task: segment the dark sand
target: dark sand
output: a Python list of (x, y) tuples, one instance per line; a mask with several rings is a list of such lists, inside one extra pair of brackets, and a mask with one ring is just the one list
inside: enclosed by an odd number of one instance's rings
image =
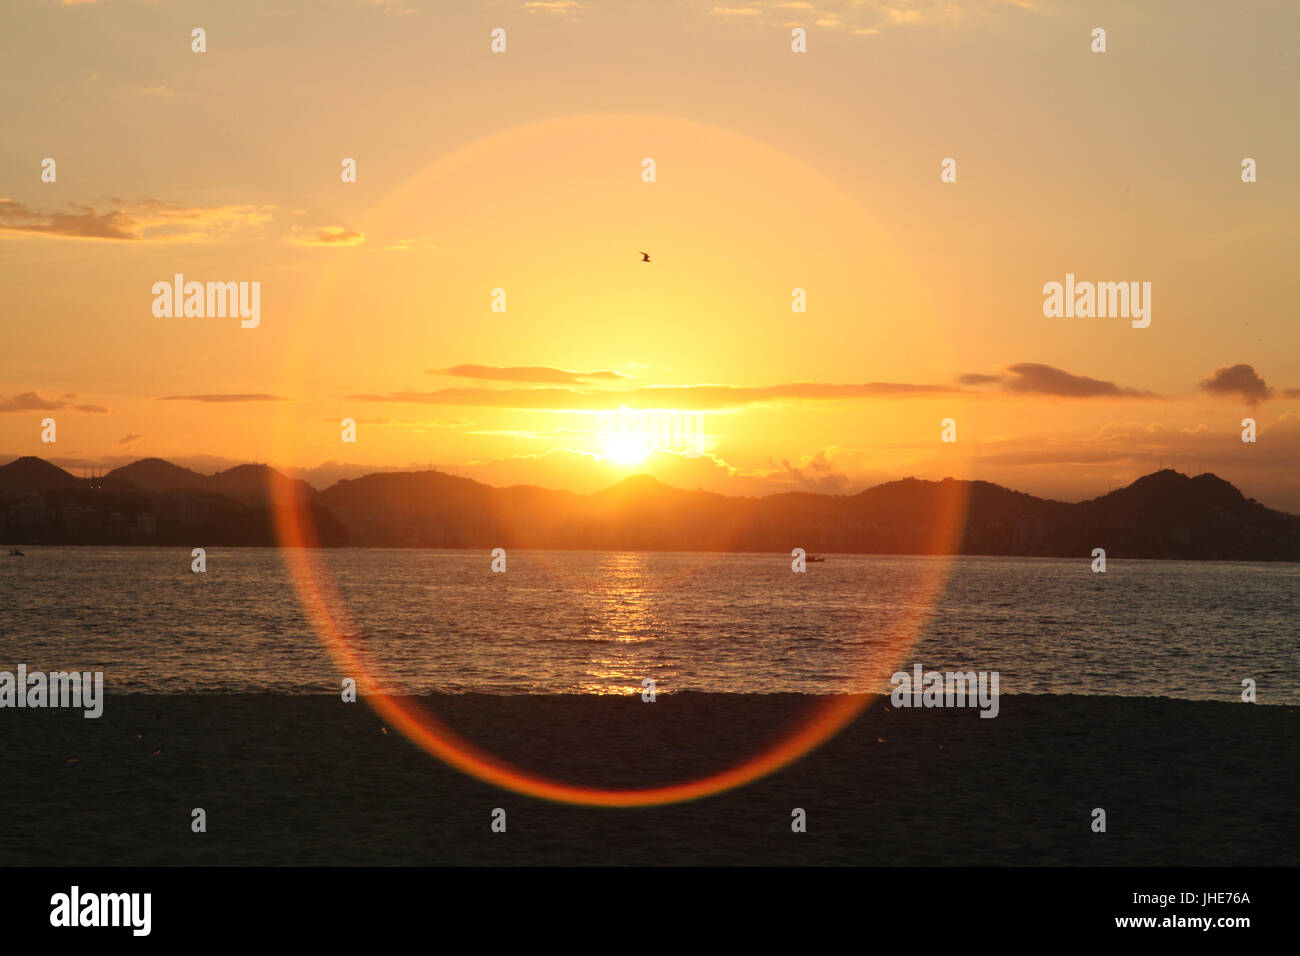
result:
[[(663, 864), (1294, 865), (1299, 829), (1296, 708), (1166, 699), (1004, 696), (997, 719), (980, 719), (975, 710), (890, 710), (882, 698), (830, 743), (783, 771), (736, 791), (687, 804), (645, 809), (595, 809), (548, 803), (493, 788), (444, 765), (389, 729), (364, 703), (344, 704), (336, 697), (110, 696), (102, 719), (85, 720), (79, 711), (0, 710), (0, 865)], [(672, 782), (722, 769), (801, 718), (810, 697), (680, 694), (643, 704), (638, 697), (430, 697), (430, 706), (454, 728), (499, 754), (566, 780), (625, 787)], [(490, 832), (490, 813), (497, 806), (508, 810), (508, 833)], [(190, 810), (207, 810), (208, 833), (191, 833)], [(807, 810), (808, 833), (790, 832), (793, 807)], [(1107, 809), (1108, 833), (1090, 831), (1093, 807)]]

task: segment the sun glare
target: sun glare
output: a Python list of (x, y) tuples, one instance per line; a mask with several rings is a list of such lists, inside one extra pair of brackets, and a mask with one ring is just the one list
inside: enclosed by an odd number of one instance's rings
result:
[(645, 461), (652, 451), (647, 436), (635, 434), (624, 433), (605, 436), (602, 440), (603, 458), (621, 465), (634, 465)]

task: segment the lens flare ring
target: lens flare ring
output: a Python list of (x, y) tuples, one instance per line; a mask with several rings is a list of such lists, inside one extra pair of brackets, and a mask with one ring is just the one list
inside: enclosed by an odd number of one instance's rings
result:
[[(868, 695), (831, 695), (813, 707), (802, 725), (762, 751), (715, 774), (687, 782), (636, 789), (607, 789), (570, 783), (518, 768), (470, 743), (412, 699), (383, 692), (384, 684), (361, 657), (355, 638), (358, 632), (330, 575), (313, 564), (313, 550), (320, 543), (310, 511), (278, 484), (272, 486), (274, 524), (293, 586), (316, 633), (343, 673), (354, 677), (365, 700), (388, 723), (431, 754), (467, 774), (503, 788), (542, 799), (573, 804), (610, 807), (654, 806), (702, 798), (748, 784), (789, 764), (812, 751), (850, 723), (874, 698)], [(670, 131), (715, 142), (743, 143), (746, 167), (763, 155), (781, 156), (761, 143), (694, 122), (660, 117), (613, 115), (586, 115), (551, 119), (487, 137), (444, 158), (392, 192), (378, 204), (373, 229), (396, 212), (414, 207), (418, 189), (429, 189), (435, 175), (464, 175), (490, 156), (515, 157), (528, 152), (527, 144), (565, 143), (604, 131), (607, 136), (649, 123), (666, 135)], [(924, 565), (916, 591), (899, 603), (908, 617), (894, 626), (875, 663), (901, 662), (903, 652), (917, 640), (945, 584), (951, 559), (938, 557)], [(966, 492), (961, 482), (943, 482), (937, 487), (933, 512), (920, 523), (921, 539), (912, 543), (915, 552), (937, 556), (955, 554), (965, 522)], [(300, 347), (287, 353), (301, 382), (310, 376), (309, 349)], [(648, 588), (651, 593), (665, 591), (704, 572), (695, 567)], [(614, 451), (630, 463), (645, 451), (634, 444), (619, 445)], [(327, 301), (338, 280), (328, 278), (315, 289), (319, 303)], [(841, 196), (837, 208), (854, 209), (858, 224), (869, 220), (850, 198)], [(516, 530), (515, 539), (501, 544), (529, 550), (528, 533)], [(907, 301), (917, 310), (928, 300), (919, 284)], [(560, 565), (553, 565), (547, 573), (569, 584), (573, 580)], [(808, 182), (831, 188), (819, 174), (802, 168)], [(312, 335), (313, 323), (303, 322), (297, 327), (303, 336)], [(726, 558), (718, 553), (707, 563), (710, 570)], [(892, 670), (881, 673), (882, 688)]]

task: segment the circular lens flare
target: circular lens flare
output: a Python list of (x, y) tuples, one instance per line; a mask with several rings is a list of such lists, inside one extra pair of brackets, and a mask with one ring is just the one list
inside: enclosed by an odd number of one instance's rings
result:
[[(801, 223), (817, 209), (834, 218), (851, 243), (872, 242), (836, 271), (830, 261), (816, 267), (832, 270), (822, 282), (842, 282), (863, 260), (877, 263), (876, 272), (892, 281), (906, 275), (906, 265), (889, 251), (864, 210), (816, 173), (756, 141), (697, 123), (663, 117), (591, 115), (553, 119), (490, 136), (441, 159), (388, 195), (377, 207), (366, 233), (418, 234), (421, 208), (439, 211), (448, 246), (496, 251), (482, 259), (498, 261), (506, 238), (532, 251), (565, 238), (568, 258), (604, 263), (606, 235), (597, 229), (553, 235), (555, 221), (587, 222), (573, 210), (594, 203), (591, 217), (641, 223), (676, 238), (681, 261), (708, 258), (713, 239), (681, 232), (698, 202), (718, 200), (707, 221), (728, 222), (751, 214), (759, 196), (775, 221)], [(485, 782), (538, 798), (583, 805), (618, 807), (648, 806), (697, 799), (750, 783), (806, 755), (847, 725), (875, 698), (868, 695), (827, 695), (811, 707), (803, 724), (775, 743), (714, 774), (695, 780), (635, 789), (610, 789), (563, 781), (516, 766), (460, 737), (413, 697), (388, 694), (383, 688), (403, 685), (385, 672), (358, 628), (318, 548), (319, 540), (310, 508), (275, 485), (274, 523), (293, 585), (311, 623), (343, 674), (354, 678), (366, 701), (395, 729), (444, 762)], [(920, 635), (942, 590), (965, 523), (966, 486), (956, 481), (936, 484), (925, 514), (906, 518), (912, 533), (906, 551), (932, 557), (919, 563), (916, 584), (892, 604), (900, 614), (868, 642), (870, 660), (854, 663), (857, 672), (882, 689)], [(660, 209), (629, 205), (619, 188), (605, 182), (605, 192), (592, 192), (606, 158), (634, 151), (647, 136), (691, 157), (712, 156), (728, 176), (696, 175), (711, 190), (702, 196), (686, 195)], [(626, 300), (626, 278), (611, 286), (609, 263), (575, 301), (564, 270), (542, 271), (540, 260), (525, 282), (536, 297), (563, 302), (568, 325), (575, 317), (603, 330), (610, 299)], [(907, 313), (912, 332), (943, 350), (948, 340), (923, 328), (937, 328), (924, 288), (909, 279), (887, 297), (873, 299), (878, 322), (865, 322), (882, 348), (890, 344), (889, 317)], [(675, 315), (679, 297), (708, 299), (713, 290), (701, 280), (681, 280), (671, 296), (648, 281), (659, 273), (636, 273), (645, 302), (635, 303), (626, 327)], [(517, 207), (522, 189), (503, 186), (526, 154), (542, 166), (527, 166), (526, 176), (548, 183), (533, 217), (545, 235), (524, 231), (504, 237), (494, 225), (507, 213), (499, 204), (508, 196), (511, 223), (526, 221)], [(329, 270), (315, 286), (316, 310), (327, 316), (341, 307), (331, 298), (352, 287), (372, 296), (400, 273), (367, 259), (366, 268), (379, 271), (349, 283), (346, 268)], [(655, 447), (634, 431), (626, 435), (599, 434), (596, 449), (609, 461), (630, 469), (651, 460)], [(322, 334), (319, 322), (302, 322), (297, 327), (304, 340), (289, 355), (299, 393), (313, 377)], [(704, 555), (705, 566), (688, 568), (646, 588), (650, 593), (665, 593), (702, 574), (718, 574), (726, 554)], [(381, 336), (356, 343), (358, 360), (385, 367), (400, 351), (377, 352), (388, 340)], [(287, 405), (279, 409), (282, 447), (293, 448), (304, 433), (300, 425), (290, 424)], [(516, 526), (506, 548), (542, 548), (530, 529)], [(537, 555), (552, 576), (569, 586), (577, 584), (562, 564)], [(566, 175), (579, 192), (561, 201), (551, 196)], [(479, 215), (456, 220), (452, 195)], [(765, 191), (763, 183), (800, 182), (799, 190)], [(401, 303), (366, 298), (366, 309), (391, 308)], [(726, 261), (747, 262), (764, 251), (754, 246), (747, 256), (730, 255)], [(600, 168), (575, 178), (585, 157)], [(961, 396), (949, 397), (945, 414), (961, 410)], [(415, 320), (409, 330), (417, 340), (428, 324)], [(745, 183), (734, 182), (737, 171), (754, 171)], [(610, 202), (629, 207), (619, 216), (608, 208)], [(521, 254), (510, 261), (529, 264), (535, 257)], [(720, 196), (717, 182), (734, 184)], [(599, 414), (600, 409), (578, 408), (576, 413)]]

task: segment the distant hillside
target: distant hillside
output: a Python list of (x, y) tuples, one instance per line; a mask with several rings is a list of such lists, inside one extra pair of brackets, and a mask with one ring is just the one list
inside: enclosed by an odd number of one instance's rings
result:
[[(339, 517), (356, 545), (425, 547), (781, 551), (800, 545), (811, 552), (870, 553), (960, 553), (1002, 555), (1077, 556), (1102, 546), (1111, 557), (1277, 560), (1300, 561), (1300, 518), (1263, 507), (1212, 474), (1193, 478), (1168, 470), (1144, 477), (1127, 488), (1077, 504), (1042, 499), (986, 482), (902, 480), (886, 483), (850, 496), (792, 493), (756, 498), (735, 498), (668, 487), (648, 476), (634, 476), (591, 496), (527, 487), (497, 488), (435, 472), (386, 473), (340, 482), (320, 494), (320, 501)], [(951, 514), (958, 534), (944, 535), (943, 514)]]
[(64, 488), (76, 487), (80, 480), (60, 468), (40, 458), (32, 456), (24, 456), (0, 467), (0, 493), (39, 493)]
[(1042, 499), (983, 481), (896, 480), (849, 496), (791, 492), (754, 499), (675, 489), (642, 474), (590, 495), (525, 486), (498, 488), (435, 471), (373, 474), (336, 483), (321, 493), (264, 465), (243, 465), (207, 476), (156, 458), (135, 462), (92, 481), (79, 479), (41, 459), (28, 457), (0, 466), (0, 531), (14, 543), (161, 543), (176, 541), (240, 544), (275, 544), (271, 510), (276, 500), (294, 505), (319, 531), (324, 546), (744, 551), (862, 553), (1088, 556), (1095, 547), (1105, 548), (1109, 557), (1300, 561), (1300, 517), (1266, 508), (1214, 475), (1188, 476), (1164, 469), (1104, 496), (1074, 504)]
[(25, 456), (0, 467), (0, 540), (13, 544), (275, 546), (277, 539), (273, 510), (277, 504), (300, 509), (304, 522), (316, 528), (322, 546), (345, 546), (350, 538), (331, 512), (316, 502), (317, 493), (304, 482), (289, 478), (263, 465), (242, 465), (208, 476), (157, 458), (144, 459), (92, 479), (80, 479), (39, 458)]
[(142, 490), (153, 491), (176, 491), (190, 489), (205, 489), (210, 477), (153, 456), (107, 472), (107, 476), (129, 482)]
[(288, 477), (265, 465), (251, 464), (236, 466), (209, 476), (182, 467), (158, 458), (147, 458), (111, 471), (104, 477), (126, 481), (143, 490), (156, 491), (204, 491), (220, 495), (253, 507), (268, 506), (273, 488), (295, 496), (303, 501), (314, 500), (317, 493), (306, 482)]

